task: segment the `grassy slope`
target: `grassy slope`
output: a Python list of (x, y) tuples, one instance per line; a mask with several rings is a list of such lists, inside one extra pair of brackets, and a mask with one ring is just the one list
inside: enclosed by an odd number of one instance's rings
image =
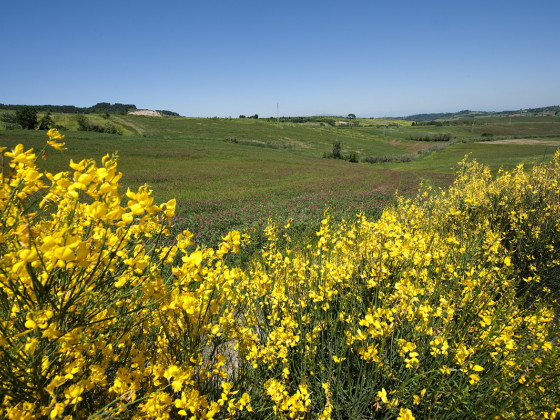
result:
[[(470, 125), (412, 127), (405, 125), (387, 128), (383, 137), (383, 127), (337, 127), (303, 124), (283, 124), (279, 127), (270, 121), (150, 117), (138, 116), (111, 116), (109, 121), (120, 129), (123, 136), (76, 131), (75, 115), (55, 115), (55, 121), (66, 127), (67, 150), (63, 153), (48, 149), (48, 160), (39, 160), (39, 165), (51, 171), (67, 170), (69, 159), (95, 158), (98, 162), (104, 154), (118, 151), (120, 158), (119, 168), (124, 174), (121, 185), (134, 189), (143, 184), (152, 185), (157, 203), (176, 197), (179, 201), (180, 215), (187, 217), (185, 224), (212, 232), (241, 227), (256, 220), (260, 223), (270, 215), (282, 218), (299, 217), (302, 224), (314, 225), (320, 217), (327, 203), (343, 216), (361, 209), (374, 215), (378, 207), (397, 190), (406, 194), (414, 192), (421, 181), (437, 186), (449, 184), (457, 163), (467, 154), (493, 167), (511, 167), (523, 162), (530, 164), (537, 163), (552, 156), (556, 147), (549, 145), (499, 145), (474, 142), (482, 132), (494, 132), (500, 135), (511, 132), (517, 137), (560, 134), (560, 122), (556, 119), (533, 121), (487, 121), (472, 133)], [(341, 140), (344, 154), (356, 152), (358, 157), (414, 153), (423, 148), (435, 146), (433, 142), (408, 141), (408, 137), (449, 133), (469, 141), (457, 143), (408, 163), (394, 164), (358, 164), (322, 158), (323, 153), (331, 151), (333, 141)], [(37, 131), (0, 131), (0, 145), (11, 147), (18, 143), (41, 150), (45, 143), (46, 133)], [(100, 124), (108, 122), (100, 116), (87, 115), (91, 121)], [(236, 138), (238, 143), (230, 142), (227, 138)], [(221, 225), (214, 229), (218, 219)], [(547, 143), (555, 139), (546, 137)]]
[[(174, 196), (181, 199), (244, 198), (256, 195), (293, 196), (301, 192), (338, 189), (362, 190), (366, 186), (392, 191), (406, 183), (432, 177), (431, 172), (451, 173), (457, 162), (467, 154), (492, 166), (514, 166), (520, 162), (533, 164), (552, 154), (555, 148), (550, 145), (498, 145), (475, 142), (458, 143), (406, 164), (369, 165), (322, 159), (323, 153), (331, 151), (334, 140), (342, 141), (344, 155), (354, 151), (359, 157), (413, 153), (436, 143), (411, 141), (407, 138), (446, 133), (451, 133), (455, 138), (471, 140), (478, 139), (483, 132), (501, 136), (526, 137), (560, 135), (560, 121), (559, 117), (514, 119), (510, 123), (508, 118), (478, 118), (473, 133), (469, 124), (446, 126), (411, 126), (404, 124), (384, 130), (379, 124), (381, 120), (358, 120), (363, 127), (336, 127), (302, 124), (280, 124), (266, 120), (236, 119), (161, 118), (156, 117), (113, 115), (107, 121), (99, 115), (87, 115), (88, 120), (101, 125), (110, 122), (118, 127), (123, 136), (76, 131), (75, 115), (54, 114), (55, 121), (66, 128), (68, 150), (62, 154), (52, 151), (44, 165), (51, 170), (64, 170), (70, 157), (76, 160), (88, 157), (99, 158), (106, 153), (119, 152), (125, 184), (135, 187), (147, 183), (155, 188), (157, 198), (161, 200)], [(41, 148), (46, 137), (41, 131), (0, 131), (2, 145), (11, 146), (22, 141), (30, 147)], [(229, 142), (228, 138), (237, 138), (237, 143)]]
[[(135, 188), (146, 183), (153, 186), (158, 200), (165, 200), (174, 197), (181, 199), (244, 199), (258, 195), (283, 198), (296, 196), (300, 194), (342, 190), (384, 189), (391, 192), (397, 188), (408, 188), (418, 182), (418, 176), (405, 170), (394, 173), (389, 169), (362, 164), (354, 164), (344, 161), (321, 158), (323, 150), (317, 150), (319, 141), (310, 144), (309, 148), (315, 146), (315, 157), (307, 150), (268, 147), (264, 147), (259, 143), (234, 143), (220, 139), (188, 137), (155, 136), (151, 137), (121, 136), (85, 132), (66, 132), (66, 149), (64, 153), (48, 150), (48, 160), (38, 162), (43, 167), (51, 171), (66, 170), (69, 159), (78, 160), (89, 157), (99, 160), (105, 154), (117, 151), (120, 157), (119, 168), (124, 173), (123, 184)], [(42, 149), (46, 137), (44, 132), (16, 130), (0, 132), (0, 139), (3, 145), (11, 147), (20, 142), (37, 150)]]

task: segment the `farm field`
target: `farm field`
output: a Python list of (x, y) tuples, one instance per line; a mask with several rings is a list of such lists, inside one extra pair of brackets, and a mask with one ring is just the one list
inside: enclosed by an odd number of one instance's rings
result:
[[(94, 113), (86, 116), (93, 124), (113, 124), (122, 135), (77, 131), (76, 115), (53, 114), (54, 121), (63, 126), (67, 150), (63, 152), (49, 151), (46, 160), (39, 161), (39, 166), (50, 171), (66, 170), (69, 160), (79, 161), (85, 158), (101, 159), (104, 154), (118, 152), (120, 171), (124, 174), (120, 187), (136, 189), (145, 183), (152, 188), (156, 203), (174, 198), (178, 200), (177, 225), (190, 227), (199, 242), (214, 246), (228, 230), (264, 226), (270, 217), (281, 220), (294, 219), (293, 225), (311, 231), (316, 230), (327, 206), (335, 219), (349, 218), (359, 212), (376, 218), (387, 203), (392, 202), (396, 191), (405, 196), (413, 196), (421, 183), (437, 187), (449, 185), (459, 162), (467, 155), (494, 168), (511, 168), (523, 163), (530, 165), (549, 160), (560, 143), (560, 120), (556, 117), (509, 121), (505, 118), (477, 118), (473, 132), (472, 122), (443, 126), (411, 126), (411, 122), (398, 120), (359, 120), (337, 125), (281, 122), (278, 127), (275, 120), (162, 117), (111, 115), (108, 119)], [(40, 151), (45, 145), (45, 132), (22, 130), (0, 130), (0, 142), (8, 148), (20, 143)], [(374, 156), (390, 157), (394, 162), (370, 164), (323, 158), (332, 149), (334, 141), (340, 141), (344, 157), (354, 152), (359, 160)], [(491, 144), (494, 140), (530, 136), (531, 143)], [(414, 141), (409, 138), (434, 137), (447, 133), (453, 138), (450, 142)], [(398, 162), (404, 156), (412, 161)]]

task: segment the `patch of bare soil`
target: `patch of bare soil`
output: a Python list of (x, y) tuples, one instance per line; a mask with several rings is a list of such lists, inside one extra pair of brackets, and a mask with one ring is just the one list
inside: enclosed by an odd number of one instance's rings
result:
[(560, 146), (560, 141), (547, 140), (525, 139), (506, 139), (502, 140), (498, 140), (481, 142), (481, 144), (510, 144), (529, 145), (534, 144), (556, 146)]
[(154, 116), (158, 116), (161, 117), (162, 115), (160, 112), (151, 110), (137, 110), (135, 111), (129, 111), (128, 114), (131, 115)]

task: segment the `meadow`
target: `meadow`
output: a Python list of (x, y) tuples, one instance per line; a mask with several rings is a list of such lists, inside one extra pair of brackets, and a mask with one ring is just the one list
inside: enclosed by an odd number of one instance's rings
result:
[[(513, 168), (519, 163), (535, 164), (550, 159), (560, 138), (560, 120), (556, 117), (513, 119), (511, 124), (507, 118), (477, 118), (472, 133), (472, 121), (460, 122), (445, 126), (411, 126), (411, 122), (401, 120), (332, 118), (338, 125), (281, 122), (278, 127), (275, 119), (239, 119), (159, 117), (89, 114), (87, 118), (94, 124), (113, 124), (122, 135), (78, 131), (76, 116), (71, 114), (53, 114), (54, 122), (67, 128), (67, 149), (63, 154), (49, 153), (48, 159), (37, 163), (42, 168), (56, 172), (65, 169), (70, 158), (76, 161), (86, 158), (100, 159), (104, 154), (118, 152), (120, 167), (123, 173), (122, 185), (134, 189), (146, 184), (153, 188), (155, 200), (166, 201), (174, 197), (178, 202), (177, 225), (190, 227), (199, 242), (214, 246), (230, 229), (262, 229), (270, 217), (279, 220), (294, 219), (293, 225), (313, 236), (327, 206), (336, 220), (346, 219), (360, 211), (371, 217), (378, 217), (387, 203), (392, 202), (396, 191), (405, 196), (414, 196), (421, 183), (439, 187), (451, 184), (457, 163), (467, 154), (493, 168)], [(0, 139), (5, 146), (12, 147), (19, 143), (38, 150), (44, 146), (44, 132), (23, 130), (0, 130)], [(371, 165), (335, 159), (322, 159), (323, 154), (331, 152), (334, 141), (341, 141), (343, 156), (355, 153), (359, 160), (369, 157), (387, 157), (393, 161)], [(511, 137), (512, 129), (516, 137), (540, 138), (543, 142), (529, 145), (490, 145), (479, 141)], [(451, 142), (428, 142), (408, 139), (434, 135), (452, 134)], [(482, 133), (496, 133), (491, 137), (481, 137)]]
[[(289, 123), (290, 136), (273, 122), (110, 116), (122, 135), (74, 131), (69, 116), (57, 116), (69, 129), (63, 133), (14, 130), (0, 130), (3, 169), (0, 196), (0, 414), (8, 419), (133, 418), (375, 419), (556, 418), (560, 412), (560, 361), (558, 313), (560, 254), (560, 156), (555, 147), (560, 138), (546, 122), (541, 134), (536, 121), (520, 126), (519, 134), (537, 142), (493, 143), (487, 137), (457, 136), (435, 149), (430, 142), (408, 140), (411, 130), (422, 136), (446, 133), (450, 127), (411, 126), (404, 122), (385, 129), (375, 126), (336, 127)], [(343, 143), (343, 154), (416, 154), (413, 160), (373, 164), (322, 157), (337, 139)]]

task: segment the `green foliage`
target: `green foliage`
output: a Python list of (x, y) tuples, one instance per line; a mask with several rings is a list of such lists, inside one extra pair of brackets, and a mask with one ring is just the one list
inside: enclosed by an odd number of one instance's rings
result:
[(28, 106), (24, 106), (16, 111), (16, 122), (20, 125), (25, 129), (34, 130), (38, 123), (37, 116), (37, 110), (33, 107)]
[(75, 118), (78, 124), (78, 131), (90, 131), (109, 134), (119, 134), (117, 127), (113, 124), (109, 122), (103, 126), (90, 122), (86, 116), (83, 115), (79, 115)]
[(332, 152), (328, 153), (323, 153), (323, 158), (334, 159), (345, 159), (342, 153), (342, 143), (338, 140), (334, 141), (332, 147)]
[(6, 112), (0, 113), (0, 120), (5, 129), (10, 130), (19, 129), (23, 128), (18, 124), (15, 113), (16, 112), (12, 112), (8, 111)]
[[(306, 123), (310, 123), (315, 122), (328, 124), (329, 126), (334, 127), (336, 126), (336, 121), (334, 118), (324, 117), (320, 117), (313, 116), (309, 117), (280, 117), (279, 120), (281, 122), (301, 124)], [(276, 120), (274, 117), (272, 120)]]
[(453, 136), (449, 133), (442, 133), (435, 135), (413, 136), (408, 137), (409, 140), (420, 141), (434, 142), (445, 141), (450, 141), (452, 137)]
[(342, 150), (342, 145), (340, 141), (336, 140), (333, 144), (332, 153), (332, 158), (337, 159), (343, 159)]
[(39, 130), (48, 130), (55, 127), (55, 124), (51, 116), (51, 112), (49, 110), (41, 119), (39, 122)]
[[(108, 112), (114, 114), (125, 114), (129, 111), (138, 109), (132, 104), (121, 104), (119, 103), (111, 104), (107, 102), (102, 102), (90, 107), (79, 107), (68, 105), (40, 105), (32, 106), (39, 112), (48, 112), (77, 114), (90, 113), (99, 113)], [(0, 104), (0, 109), (13, 110), (19, 110), (27, 106), (25, 105), (8, 105)]]
[(174, 112), (166, 110), (157, 110), (157, 112), (159, 112), (163, 115), (168, 116), (172, 116), (179, 117), (180, 115), (176, 112)]
[(107, 102), (102, 102), (88, 108), (89, 112), (101, 112), (116, 113), (125, 114), (130, 111), (137, 109), (135, 105), (131, 104), (123, 104), (119, 103), (111, 104)]

